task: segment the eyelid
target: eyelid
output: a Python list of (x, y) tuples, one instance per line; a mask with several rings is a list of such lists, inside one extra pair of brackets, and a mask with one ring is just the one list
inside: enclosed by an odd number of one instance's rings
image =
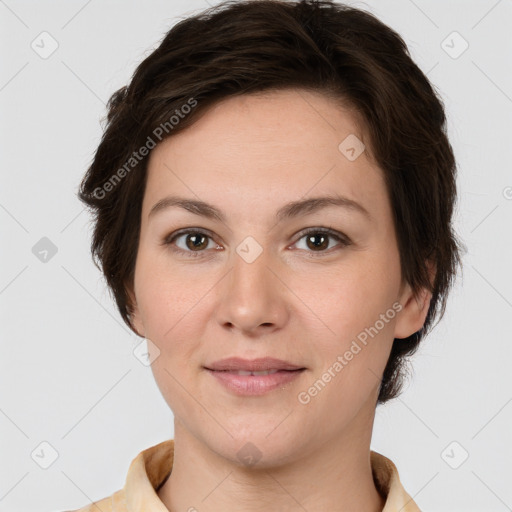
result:
[[(307, 227), (294, 235), (295, 241), (290, 246), (294, 245), (307, 235), (311, 233), (328, 235), (336, 240), (341, 248), (346, 247), (352, 244), (351, 239), (343, 233), (330, 227), (319, 227)], [(180, 236), (188, 234), (200, 234), (205, 235), (217, 245), (221, 245), (215, 241), (215, 237), (211, 231), (205, 228), (193, 227), (178, 229), (165, 237), (160, 245), (167, 246), (172, 246), (173, 242)], [(172, 247), (172, 251), (180, 253), (184, 253), (188, 256), (196, 257), (205, 255), (207, 251), (187, 251), (176, 247)], [(330, 254), (336, 247), (321, 251), (307, 251), (309, 255), (315, 257)]]
[(162, 246), (170, 246), (172, 251), (183, 254), (184, 253), (190, 256), (195, 257), (204, 255), (205, 251), (186, 251), (177, 247), (173, 247), (173, 242), (179, 237), (183, 235), (192, 234), (198, 234), (205, 235), (211, 240), (218, 245), (212, 232), (206, 228), (192, 227), (184, 228), (174, 231), (165, 237), (161, 243)]
[(203, 234), (208, 235), (211, 239), (215, 239), (215, 235), (209, 230), (205, 228), (195, 227), (189, 227), (187, 228), (183, 228), (172, 232), (164, 237), (163, 244), (168, 243), (176, 238), (181, 235), (186, 234)]
[[(351, 239), (343, 233), (330, 227), (313, 227), (309, 228), (306, 228), (295, 235), (296, 241), (291, 245), (294, 245), (303, 238), (307, 235), (311, 233), (318, 234), (324, 234), (338, 241), (338, 248), (346, 247), (353, 244)], [(308, 255), (314, 257), (331, 254), (336, 247), (321, 251), (307, 251)]]
[(337, 238), (350, 243), (350, 239), (343, 233), (331, 227), (324, 227), (318, 226), (320, 227), (314, 227), (306, 228), (298, 232), (295, 236), (298, 239), (302, 238), (306, 235), (312, 233), (321, 233), (330, 235), (335, 238)]

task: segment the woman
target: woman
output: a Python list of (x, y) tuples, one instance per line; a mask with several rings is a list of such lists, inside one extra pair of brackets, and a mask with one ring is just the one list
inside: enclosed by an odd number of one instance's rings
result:
[(460, 259), (459, 244), (450, 224), (456, 196), (454, 154), (447, 138), (443, 105), (425, 76), (413, 62), (401, 37), (369, 13), (337, 3), (269, 1), (227, 2), (181, 22), (171, 29), (157, 49), (139, 65), (130, 84), (111, 96), (105, 133), (78, 194), (96, 216), (92, 246), (125, 323), (148, 343), (145, 357), (174, 416), (174, 437), (140, 453), (131, 463), (124, 488), (80, 511), (328, 511), (408, 512), (420, 510), (400, 482), (397, 469), (390, 459), (369, 449), (376, 406), (400, 395), (407, 360), (443, 311)]

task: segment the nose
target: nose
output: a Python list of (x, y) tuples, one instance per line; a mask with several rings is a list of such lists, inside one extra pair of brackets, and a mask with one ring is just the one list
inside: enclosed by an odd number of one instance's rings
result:
[(233, 265), (230, 272), (221, 282), (218, 290), (219, 296), (217, 311), (217, 320), (223, 328), (250, 336), (257, 336), (270, 333), (282, 328), (288, 320), (289, 310), (287, 302), (288, 290), (275, 264), (273, 265), (269, 256), (263, 251), (254, 261), (249, 262), (237, 253), (233, 253)]

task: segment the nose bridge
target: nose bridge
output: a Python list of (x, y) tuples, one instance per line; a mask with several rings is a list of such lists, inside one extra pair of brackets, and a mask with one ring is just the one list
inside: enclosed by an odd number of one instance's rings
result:
[(239, 305), (245, 307), (251, 303), (255, 305), (257, 301), (267, 300), (271, 294), (272, 288), (271, 278), (274, 277), (268, 268), (271, 264), (268, 251), (263, 250), (262, 246), (256, 247), (254, 243), (248, 242), (243, 242), (237, 247), (232, 259), (232, 270), (230, 282), (230, 293), (233, 298), (236, 298)]
[(253, 239), (245, 239), (236, 249), (232, 255), (231, 271), (222, 288), (219, 306), (218, 319), (222, 324), (248, 331), (256, 329), (263, 324), (267, 326), (281, 326), (285, 320), (286, 308), (284, 304), (283, 285), (279, 283), (274, 273), (271, 269), (273, 267), (271, 254), (267, 251)]

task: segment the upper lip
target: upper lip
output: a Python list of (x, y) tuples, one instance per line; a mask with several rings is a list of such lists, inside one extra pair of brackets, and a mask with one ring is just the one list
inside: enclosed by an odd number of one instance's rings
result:
[(208, 369), (218, 371), (223, 371), (227, 370), (236, 371), (238, 370), (255, 372), (256, 371), (279, 370), (293, 370), (304, 369), (304, 367), (293, 364), (283, 360), (269, 357), (259, 358), (251, 360), (235, 357), (230, 357), (214, 362), (204, 367)]

